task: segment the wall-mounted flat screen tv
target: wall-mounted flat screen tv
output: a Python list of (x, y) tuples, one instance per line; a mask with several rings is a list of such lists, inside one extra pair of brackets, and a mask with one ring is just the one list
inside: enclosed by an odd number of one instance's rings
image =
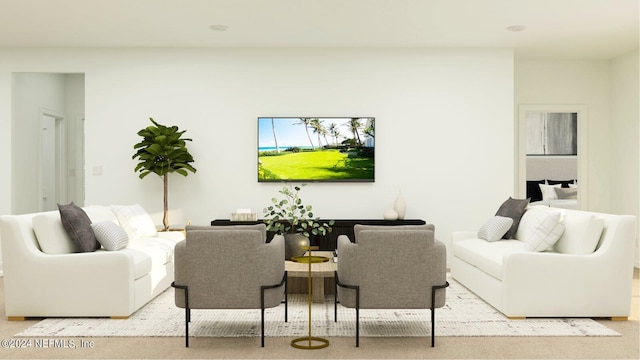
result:
[(258, 117), (258, 182), (375, 182), (375, 118), (371, 117)]

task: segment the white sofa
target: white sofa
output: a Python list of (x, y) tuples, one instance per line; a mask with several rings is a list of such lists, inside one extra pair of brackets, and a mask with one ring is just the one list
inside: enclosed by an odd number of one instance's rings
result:
[[(103, 248), (93, 252), (73, 252), (73, 245), (62, 225), (58, 210), (39, 213), (0, 216), (0, 238), (4, 267), (4, 290), (6, 314), (10, 320), (19, 320), (28, 317), (127, 317), (169, 287), (174, 277), (173, 255), (175, 244), (184, 238), (183, 232), (160, 232), (152, 237), (129, 236), (129, 242), (126, 248), (116, 251), (107, 251)], [(93, 223), (104, 221), (113, 221), (128, 230), (109, 206), (93, 206), (82, 208)]]
[[(536, 206), (536, 211), (527, 210), (522, 217), (515, 239), (501, 240), (491, 242), (478, 238), (478, 232), (453, 232), (451, 273), (453, 278), (510, 318), (535, 317), (607, 317), (623, 321), (630, 315), (636, 231), (636, 217), (627, 215), (616, 215)], [(561, 238), (552, 248), (541, 251), (525, 251), (525, 242), (521, 241), (534, 225), (533, 213), (542, 214), (559, 210), (565, 228)], [(588, 238), (593, 238), (595, 250), (589, 251)]]

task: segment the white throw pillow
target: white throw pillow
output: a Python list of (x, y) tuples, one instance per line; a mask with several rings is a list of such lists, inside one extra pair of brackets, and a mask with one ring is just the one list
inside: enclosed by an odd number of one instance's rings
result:
[(555, 200), (557, 199), (557, 195), (555, 191), (555, 188), (560, 188), (562, 184), (549, 185), (543, 184), (539, 184), (539, 185), (542, 195), (543, 200)]
[(64, 228), (61, 221), (60, 215), (58, 211), (51, 211), (33, 217), (32, 223), (34, 231), (38, 241), (39, 246), (43, 253), (54, 255), (55, 254), (62, 254), (75, 253), (79, 251), (78, 246), (73, 242)]
[(565, 214), (564, 222), (566, 229), (564, 233), (553, 248), (559, 253), (572, 254), (589, 254), (594, 252), (600, 239), (604, 226), (604, 219), (588, 213), (570, 212)]
[(153, 237), (157, 235), (157, 230), (150, 216), (139, 204), (127, 206), (115, 206), (110, 207), (116, 216), (120, 225), (126, 232), (132, 240), (138, 237)]
[(128, 244), (129, 238), (126, 232), (117, 224), (111, 221), (102, 221), (104, 222), (92, 223), (91, 226), (98, 241), (106, 251), (116, 251), (125, 248)]
[(492, 242), (500, 240), (503, 236), (511, 227), (513, 223), (513, 219), (509, 217), (498, 216), (494, 216), (482, 225), (478, 232), (478, 238), (486, 240)]
[(563, 222), (563, 212), (544, 206), (533, 206), (528, 208), (522, 218), (516, 234), (516, 239), (524, 242), (524, 249), (528, 251), (545, 251), (553, 246), (558, 240), (565, 230)]

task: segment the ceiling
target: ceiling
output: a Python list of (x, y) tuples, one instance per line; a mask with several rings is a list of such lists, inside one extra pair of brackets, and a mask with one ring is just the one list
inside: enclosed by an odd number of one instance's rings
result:
[[(639, 42), (639, 0), (0, 0), (0, 47), (336, 47), (340, 48), (363, 47), (468, 47), (513, 48), (517, 58), (590, 59), (610, 59), (637, 49)], [(506, 29), (514, 24), (527, 27), (522, 32), (511, 32)], [(211, 25), (226, 25), (227, 31), (211, 30)]]

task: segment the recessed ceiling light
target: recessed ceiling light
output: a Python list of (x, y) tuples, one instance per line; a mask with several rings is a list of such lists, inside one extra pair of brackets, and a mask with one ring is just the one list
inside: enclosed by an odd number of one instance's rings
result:
[(224, 25), (211, 25), (210, 28), (211, 30), (218, 31), (223, 32), (221, 31), (226, 31), (228, 28), (228, 26)]
[(509, 26), (508, 25), (507, 30), (513, 32), (517, 32), (525, 30), (526, 27), (522, 25), (512, 25), (514, 26)]

